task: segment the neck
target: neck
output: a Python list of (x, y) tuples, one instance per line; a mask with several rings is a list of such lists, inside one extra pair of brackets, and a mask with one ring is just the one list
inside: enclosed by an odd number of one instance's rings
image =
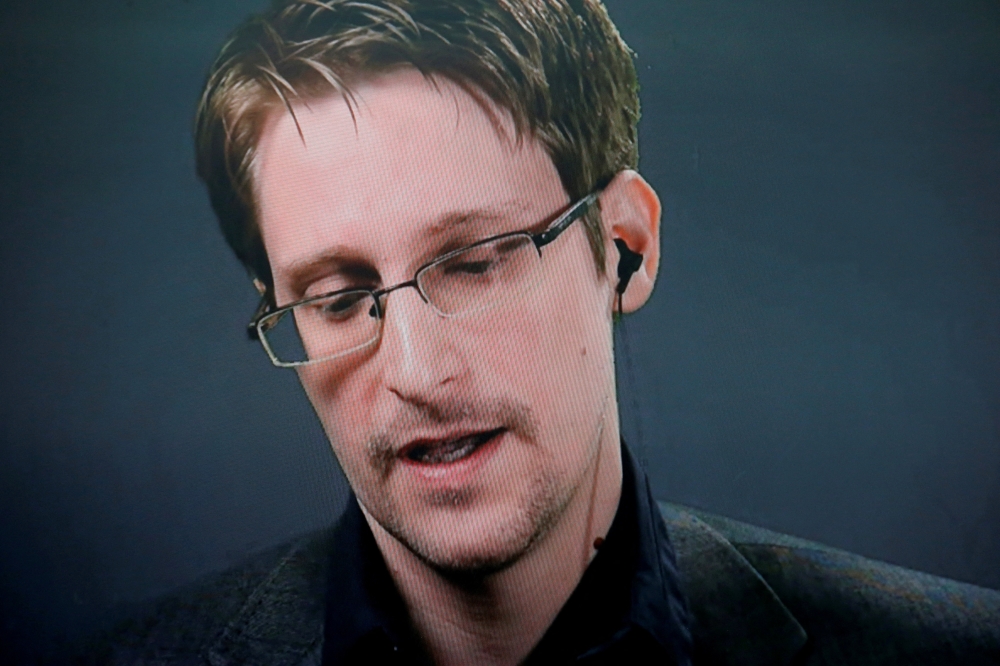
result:
[(622, 466), (617, 418), (612, 414), (598, 435), (597, 451), (558, 522), (523, 557), (501, 571), (479, 577), (459, 578), (446, 576), (426, 564), (387, 532), (365, 510), (365, 515), (393, 578), (409, 610), (411, 619), (433, 663), (446, 665), (475, 663), (484, 665), (515, 664), (524, 660), (545, 633), (580, 581), (586, 568), (596, 554), (595, 540), (606, 535), (616, 514), (622, 486)]

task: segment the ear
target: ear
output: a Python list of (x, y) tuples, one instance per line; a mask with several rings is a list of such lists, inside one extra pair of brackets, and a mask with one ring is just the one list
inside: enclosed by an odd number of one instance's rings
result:
[(266, 287), (262, 281), (257, 278), (253, 278), (252, 282), (255, 288), (258, 292), (261, 297), (265, 296), (267, 291)]
[[(644, 305), (652, 293), (660, 259), (660, 223), (661, 207), (659, 199), (652, 187), (634, 170), (626, 170), (619, 173), (603, 191), (600, 197), (601, 216), (606, 248), (606, 273), (614, 288), (617, 282), (617, 269), (620, 255), (614, 239), (621, 239), (630, 250), (642, 255), (642, 264), (632, 276), (622, 297), (622, 312), (632, 312)], [(612, 290), (613, 298), (618, 299), (617, 291)], [(613, 308), (617, 309), (617, 303), (612, 303)]]

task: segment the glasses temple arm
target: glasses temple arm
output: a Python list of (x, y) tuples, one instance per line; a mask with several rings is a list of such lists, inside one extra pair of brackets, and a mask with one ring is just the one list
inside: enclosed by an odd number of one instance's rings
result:
[(548, 228), (532, 237), (538, 249), (552, 242), (573, 222), (584, 215), (590, 207), (599, 197), (601, 191), (595, 191), (581, 199), (572, 206), (551, 224)]
[(270, 304), (266, 295), (263, 295), (261, 300), (251, 320), (247, 326), (247, 332), (248, 338), (252, 341), (259, 341), (258, 325), (262, 317), (269, 313), (270, 308)]

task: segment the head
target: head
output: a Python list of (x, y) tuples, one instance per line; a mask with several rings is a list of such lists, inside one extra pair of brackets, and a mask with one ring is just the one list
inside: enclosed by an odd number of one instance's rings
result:
[(495, 570), (514, 562), (547, 534), (574, 501), (579, 501), (600, 448), (618, 435), (611, 336), (617, 238), (645, 257), (623, 300), (624, 310), (641, 306), (651, 291), (657, 265), (659, 203), (635, 171), (638, 104), (632, 57), (598, 1), (390, 0), (371, 2), (301, 0), (281, 3), (237, 30), (212, 68), (197, 118), (198, 167), (228, 241), (272, 306), (347, 287), (380, 288), (408, 281), (419, 267), (445, 252), (492, 235), (525, 229), (540, 230), (575, 200), (603, 188), (598, 206), (542, 251), (541, 269), (532, 288), (491, 308), (455, 317), (441, 317), (411, 288), (387, 295), (381, 335), (374, 344), (342, 358), (299, 368), (299, 375), (352, 487), (370, 518), (426, 562), (442, 570)]

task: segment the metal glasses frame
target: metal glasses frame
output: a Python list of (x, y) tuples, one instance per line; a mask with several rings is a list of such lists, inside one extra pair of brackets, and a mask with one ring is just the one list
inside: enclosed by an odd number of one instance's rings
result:
[(327, 358), (307, 361), (283, 362), (278, 359), (268, 345), (265, 337), (266, 327), (265, 318), (286, 313), (302, 305), (350, 292), (368, 292), (375, 303), (373, 316), (383, 320), (386, 312), (381, 299), (390, 293), (403, 288), (412, 287), (417, 291), (423, 301), (432, 307), (442, 316), (450, 316), (436, 308), (424, 292), (419, 283), (420, 276), (428, 270), (470, 249), (505, 238), (528, 235), (541, 257), (541, 248), (551, 243), (574, 222), (584, 216), (600, 196), (600, 191), (595, 191), (574, 203), (544, 230), (538, 233), (522, 230), (495, 235), (451, 251), (439, 256), (418, 268), (411, 279), (391, 286), (379, 289), (347, 288), (303, 299), (272, 310), (269, 299), (264, 295), (247, 328), (248, 338), (261, 343), (274, 365), (281, 367), (296, 367), (334, 359), (352, 352), (370, 343), (353, 348)]

